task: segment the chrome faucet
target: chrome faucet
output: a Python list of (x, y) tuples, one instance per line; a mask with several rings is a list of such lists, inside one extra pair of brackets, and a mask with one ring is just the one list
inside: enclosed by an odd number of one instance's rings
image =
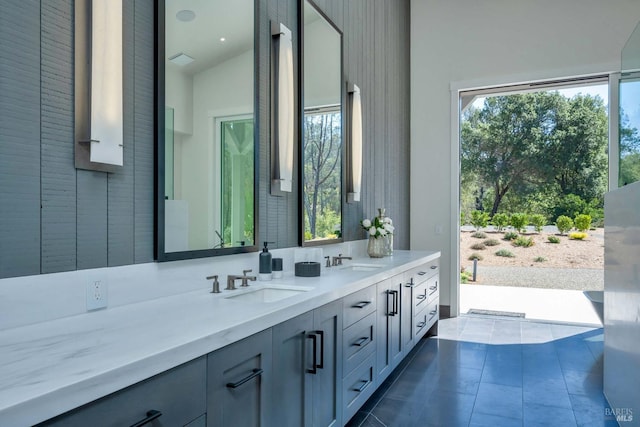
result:
[(352, 260), (352, 257), (346, 256), (342, 256), (342, 254), (339, 254), (336, 258), (334, 255), (333, 259), (332, 266), (335, 266), (342, 265), (342, 260), (345, 259)]
[(256, 281), (256, 276), (247, 276), (247, 273), (252, 272), (253, 269), (243, 270), (243, 275), (240, 276), (236, 275), (227, 275), (227, 286), (225, 290), (236, 290), (235, 284), (235, 280), (242, 279), (241, 287), (245, 287), (249, 286), (247, 281)]
[(213, 284), (212, 291), (209, 293), (220, 293), (218, 278), (218, 275), (213, 275), (211, 276), (207, 276), (206, 279), (209, 280), (213, 280)]

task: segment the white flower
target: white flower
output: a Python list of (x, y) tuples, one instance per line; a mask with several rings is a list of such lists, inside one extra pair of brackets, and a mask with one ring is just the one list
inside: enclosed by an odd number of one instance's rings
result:
[(384, 219), (384, 223), (391, 225), (392, 223), (392, 219), (388, 217), (385, 217)]
[(371, 236), (375, 236), (375, 235), (377, 231), (375, 227), (372, 227), (368, 229), (368, 231)]
[(386, 236), (387, 232), (384, 228), (377, 228), (377, 232), (381, 235), (379, 236)]
[(362, 222), (362, 226), (365, 228), (367, 228), (371, 227), (371, 221), (368, 219), (364, 219)]
[(384, 227), (384, 228), (388, 233), (392, 233), (394, 231), (394, 227), (393, 226), (389, 224), (385, 224)]

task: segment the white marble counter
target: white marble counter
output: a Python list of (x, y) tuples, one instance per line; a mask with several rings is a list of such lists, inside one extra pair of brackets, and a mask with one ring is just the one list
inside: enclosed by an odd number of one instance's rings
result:
[[(323, 270), (323, 275), (316, 278), (287, 277), (272, 281), (278, 284), (312, 287), (312, 290), (273, 303), (251, 303), (224, 298), (237, 291), (224, 291), (219, 295), (201, 289), (106, 309), (8, 329), (0, 330), (0, 425), (25, 426), (40, 422), (150, 377), (337, 299), (425, 262), (440, 257), (440, 252), (396, 251), (393, 257), (345, 261), (345, 265), (358, 262), (384, 265), (377, 271), (355, 271), (334, 267)], [(189, 277), (189, 267), (188, 262), (177, 277)], [(257, 287), (261, 282), (250, 282)]]

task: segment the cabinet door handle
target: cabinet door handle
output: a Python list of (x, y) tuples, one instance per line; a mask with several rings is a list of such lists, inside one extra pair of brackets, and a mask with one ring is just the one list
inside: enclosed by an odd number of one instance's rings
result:
[[(389, 290), (386, 291), (387, 295), (387, 313), (385, 313), (389, 316), (395, 316), (393, 306), (394, 308), (395, 296), (392, 300), (392, 302), (393, 303), (389, 304), (389, 297), (390, 295), (393, 296), (393, 292), (395, 291)], [(391, 305), (391, 309), (390, 307)]]
[(312, 352), (313, 350), (312, 368), (310, 369), (306, 369), (306, 372), (312, 374), (317, 374), (317, 337), (315, 333), (314, 333), (307, 335), (308, 336), (306, 337), (312, 340)]
[(352, 389), (355, 391), (359, 393), (360, 393), (366, 389), (371, 382), (370, 380), (362, 380), (363, 384), (359, 387)]
[(353, 305), (352, 304), (352, 308), (357, 308), (361, 309), (364, 308), (370, 304), (371, 304), (371, 301), (363, 301), (358, 303), (357, 303)]
[(324, 331), (320, 330), (314, 332), (320, 336), (320, 364), (319, 364), (315, 366), (319, 369), (324, 369)]
[(146, 418), (135, 423), (130, 426), (132, 427), (140, 427), (145, 425), (162, 416), (162, 412), (155, 410), (148, 410), (146, 414)]
[(259, 376), (263, 373), (263, 369), (255, 368), (257, 369), (253, 369), (251, 374), (235, 383), (227, 383), (225, 387), (234, 389), (244, 384), (254, 378)]
[(353, 345), (356, 346), (360, 347), (362, 346), (369, 341), (370, 338), (368, 337), (361, 337), (361, 338), (354, 342)]
[(396, 290), (391, 290), (390, 292), (393, 296), (393, 306), (391, 315), (394, 316), (399, 314), (399, 292)]
[(411, 278), (409, 282), (405, 284), (405, 287), (412, 288), (414, 285), (413, 278)]

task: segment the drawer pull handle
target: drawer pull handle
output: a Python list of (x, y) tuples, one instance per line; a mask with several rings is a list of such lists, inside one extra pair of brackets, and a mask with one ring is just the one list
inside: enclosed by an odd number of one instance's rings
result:
[(413, 279), (409, 279), (411, 280), (409, 282), (405, 284), (405, 287), (409, 288), (413, 288), (415, 284), (414, 285)]
[(353, 345), (356, 346), (360, 347), (364, 345), (368, 342), (370, 338), (368, 337), (361, 337), (361, 338), (354, 342)]
[(366, 389), (369, 385), (372, 382), (369, 380), (362, 380), (363, 384), (359, 387), (352, 389), (355, 391), (359, 393), (360, 393)]
[(146, 414), (146, 418), (135, 423), (130, 426), (132, 427), (140, 427), (145, 425), (162, 416), (162, 412), (155, 410), (148, 410)]
[(422, 276), (426, 274), (426, 272), (422, 271), (421, 271), (417, 273), (419, 276)]
[(425, 326), (426, 325), (426, 321), (423, 321), (419, 323), (415, 326), (419, 329)]
[(255, 368), (257, 369), (253, 369), (251, 374), (235, 383), (227, 383), (225, 387), (234, 389), (244, 384), (254, 378), (259, 376), (263, 373), (262, 369)]
[(362, 301), (360, 302), (353, 305), (352, 304), (352, 308), (357, 308), (362, 309), (371, 304), (371, 301)]
[(422, 300), (426, 298), (426, 294), (421, 294), (416, 296), (417, 299)]
[(434, 265), (434, 266), (429, 267), (433, 270), (438, 268), (438, 267)]
[(432, 293), (436, 291), (438, 289), (437, 284), (428, 288), (430, 289), (428, 290), (432, 291), (429, 293)]
[(310, 334), (306, 337), (312, 340), (312, 347), (313, 355), (312, 364), (312, 368), (308, 369), (306, 369), (306, 372), (312, 374), (317, 374), (317, 338), (316, 334)]

